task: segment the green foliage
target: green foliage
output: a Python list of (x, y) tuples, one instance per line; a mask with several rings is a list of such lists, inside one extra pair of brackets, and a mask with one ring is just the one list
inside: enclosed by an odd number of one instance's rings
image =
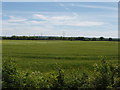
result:
[[(2, 39), (5, 40), (68, 40), (72, 41), (76, 40), (87, 41), (94, 41), (95, 40), (100, 41), (107, 41), (105, 40), (110, 41), (120, 41), (119, 38), (112, 38), (114, 39), (110, 38), (106, 38), (102, 37), (98, 38), (94, 38), (82, 37), (63, 37), (49, 36), (51, 37), (47, 36), (17, 36), (13, 35), (15, 36), (9, 36), (11, 37), (5, 36), (3, 36)], [(94, 39), (94, 40), (93, 40), (93, 39)]]
[(21, 89), (28, 88), (57, 88), (62, 87), (64, 80), (64, 76), (62, 72), (62, 70), (59, 70), (58, 74), (53, 73), (55, 72), (51, 73), (47, 73), (43, 75), (42, 73), (38, 72), (34, 72), (28, 73), (30, 72), (24, 72), (19, 69), (18, 68), (14, 61), (13, 60), (9, 60), (9, 61), (4, 60), (3, 63), (3, 67), (2, 72), (3, 76), (2, 78), (3, 88), (23, 88)]
[(95, 64), (94, 67), (94, 75), (93, 80), (92, 84), (93, 82), (93, 87), (98, 88), (104, 88), (105, 89), (109, 87), (109, 88), (118, 87), (117, 85), (119, 84), (116, 84), (120, 81), (118, 81), (119, 75), (118, 77), (119, 73), (118, 75), (119, 71), (117, 70), (119, 70), (119, 66), (117, 64), (117, 66), (107, 62), (103, 59), (104, 60), (102, 60), (100, 65)]
[(116, 88), (120, 87), (120, 66), (118, 65), (114, 65), (105, 61), (106, 60), (102, 60), (100, 64), (99, 65), (95, 64), (94, 67), (94, 72), (93, 76), (89, 76), (88, 74), (84, 73), (82, 75), (80, 74), (76, 76), (75, 74), (71, 76), (73, 77), (66, 80), (65, 77), (64, 71), (61, 66), (58, 66), (57, 71), (58, 72), (52, 72), (43, 74), (37, 71), (33, 72), (24, 72), (20, 70), (13, 60), (9, 60), (9, 61), (4, 60), (3, 63), (3, 67), (2, 71), (3, 77), (2, 82), (3, 80), (3, 88), (19, 88), (23, 89), (30, 88), (56, 88), (60, 89), (71, 88), (93, 88), (97, 89), (99, 88), (103, 89), (112, 88)]
[(6, 61), (3, 61), (2, 75), (3, 83), (3, 87), (9, 87), (9, 88), (17, 86), (17, 84), (15, 84), (16, 81), (14, 77), (17, 76), (18, 76), (17, 70), (15, 64), (10, 60)]
[(94, 38), (92, 38), (92, 41), (96, 41), (97, 40), (94, 36)]
[(13, 60), (6, 60), (8, 61), (4, 60), (3, 62), (2, 77), (3, 85), (2, 83), (4, 89), (5, 88), (27, 88), (25, 87), (36, 88), (37, 87), (36, 82), (38, 80), (40, 79), (38, 77), (36, 81), (36, 79), (37, 78), (33, 78), (37, 75), (36, 74), (34, 75), (30, 73), (26, 72), (23, 72), (20, 70), (19, 69)]
[(85, 73), (84, 72), (80, 78), (80, 75), (76, 76), (74, 74), (72, 80), (67, 83), (68, 86), (66, 87), (71, 88), (90, 88), (89, 83), (89, 78), (87, 74)]
[[(103, 88), (114, 88), (119, 87), (120, 83), (120, 72), (119, 65), (115, 64), (118, 58), (118, 42), (109, 42), (105, 41), (97, 42), (99, 41), (94, 42), (90, 41), (89, 42), (79, 41), (37, 41), (28, 40), (30, 41), (22, 40), (3, 40), (3, 86), (5, 88), (18, 88), (16, 87), (23, 88), (57, 88), (61, 89), (68, 88), (75, 88), (73, 87), (80, 88), (98, 88), (103, 85), (102, 89)], [(99, 64), (100, 56), (107, 56), (106, 61), (110, 61), (112, 63), (105, 62), (101, 62), (104, 64)], [(54, 70), (55, 63), (57, 63), (61, 66), (55, 69)], [(13, 61), (12, 62), (10, 58), (5, 59), (4, 61), (4, 57), (12, 57)], [(97, 62), (97, 65), (93, 69), (92, 65)], [(92, 74), (94, 70), (94, 75), (90, 74)]]
[(99, 40), (101, 40), (101, 41), (105, 39), (104, 37), (100, 37)]
[(112, 41), (114, 39), (110, 38), (109, 37), (109, 41)]

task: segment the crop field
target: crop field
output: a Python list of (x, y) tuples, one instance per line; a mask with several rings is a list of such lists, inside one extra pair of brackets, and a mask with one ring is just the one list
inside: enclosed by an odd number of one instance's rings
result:
[(57, 66), (59, 66), (59, 65), (64, 69), (66, 73), (73, 72), (77, 72), (79, 68), (79, 72), (78, 73), (88, 72), (89, 70), (89, 74), (93, 69), (92, 67), (95, 63), (99, 63), (99, 62), (103, 57), (107, 60), (111, 61), (113, 63), (117, 63), (118, 55), (118, 42), (108, 41), (74, 41), (50, 40), (3, 40), (2, 43), (3, 47), (2, 48), (3, 61), (5, 58), (6, 60), (12, 58), (19, 67), (24, 71), (39, 71), (43, 73), (46, 73), (51, 72), (56, 70)]

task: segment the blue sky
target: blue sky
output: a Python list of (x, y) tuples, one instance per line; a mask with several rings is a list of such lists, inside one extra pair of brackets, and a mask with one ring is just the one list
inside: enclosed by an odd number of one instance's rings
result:
[(65, 36), (79, 36), (94, 37), (98, 37), (102, 36), (107, 37), (118, 37), (118, 12), (117, 7), (118, 3), (116, 2), (71, 2), (3, 2), (2, 4), (3, 16), (2, 21), (3, 19), (3, 35), (49, 35), (62, 36), (63, 32), (65, 32)]

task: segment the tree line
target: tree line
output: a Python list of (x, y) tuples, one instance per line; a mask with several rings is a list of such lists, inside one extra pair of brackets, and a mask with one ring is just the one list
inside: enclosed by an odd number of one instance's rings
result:
[(119, 41), (119, 39), (115, 38), (110, 38), (112, 37), (107, 38), (101, 37), (97, 38), (95, 37), (91, 38), (85, 37), (59, 37), (53, 36), (55, 37), (51, 36), (14, 36), (6, 37), (8, 36), (4, 36), (0, 39), (5, 40), (68, 40), (72, 41), (76, 40), (85, 41)]

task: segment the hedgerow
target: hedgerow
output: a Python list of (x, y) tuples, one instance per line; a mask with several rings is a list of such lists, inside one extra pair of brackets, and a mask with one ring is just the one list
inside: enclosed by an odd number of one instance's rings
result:
[(75, 89), (84, 88), (92, 88), (97, 89), (99, 88), (104, 89), (111, 88), (115, 89), (120, 87), (120, 65), (113, 64), (109, 62), (107, 62), (103, 59), (99, 65), (97, 64), (93, 65), (94, 69), (92, 77), (85, 73), (75, 76), (77, 75), (73, 75), (72, 78), (66, 80), (65, 78), (64, 70), (60, 68), (57, 68), (57, 71), (53, 72), (47, 73), (44, 74), (38, 71), (33, 72), (29, 72), (21, 71), (21, 70), (16, 64), (13, 60), (9, 59), (11, 60), (3, 60), (2, 75), (2, 84), (3, 88), (17, 88), (21, 89), (32, 88), (51, 88), (49, 89), (55, 88), (60, 89), (64, 89), (77, 88)]

